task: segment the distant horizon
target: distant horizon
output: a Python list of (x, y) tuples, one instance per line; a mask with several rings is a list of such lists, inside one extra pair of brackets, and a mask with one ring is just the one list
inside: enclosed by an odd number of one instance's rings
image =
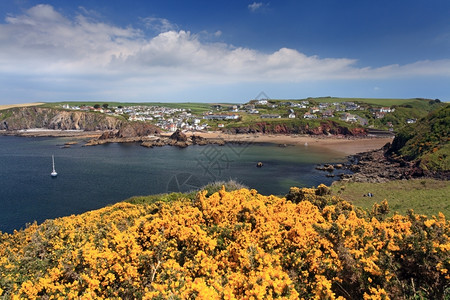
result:
[[(0, 104), (0, 108), (3, 106), (27, 105), (29, 106), (46, 104), (53, 103), (94, 103), (98, 104), (111, 103), (140, 103), (144, 104), (149, 103), (156, 103), (160, 104), (169, 103), (175, 104), (192, 103), (217, 104), (243, 104), (253, 100), (259, 100), (257, 99), (248, 99), (242, 102), (216, 101), (127, 101), (105, 100), (78, 100), (56, 101), (36, 101), (7, 104)], [(437, 98), (435, 99), (418, 97), (408, 98), (394, 98), (390, 97), (382, 98), (358, 97), (348, 97), (326, 96), (320, 96), (318, 97), (294, 98), (267, 98), (267, 100), (282, 101), (295, 101), (311, 99), (328, 98), (344, 99), (355, 100), (361, 99), (378, 100), (385, 100), (389, 99), (396, 100), (434, 100), (438, 99), (442, 102), (448, 103), (450, 100), (441, 99)]]
[(164, 1), (86, 0), (68, 1), (48, 0), (0, 1), (0, 105), (30, 102), (58, 102), (79, 99), (112, 99), (119, 102), (220, 102), (241, 103), (258, 95), (262, 90), (271, 98), (287, 99), (341, 95), (352, 99), (364, 94), (366, 98), (418, 98), (439, 99), (444, 102), (450, 101), (450, 2), (440, 0), (427, 3), (417, 0), (404, 3), (382, 0), (375, 2), (351, 0), (343, 2), (324, 0), (310, 2), (282, 0), (274, 2), (247, 0), (181, 2), (173, 0)]

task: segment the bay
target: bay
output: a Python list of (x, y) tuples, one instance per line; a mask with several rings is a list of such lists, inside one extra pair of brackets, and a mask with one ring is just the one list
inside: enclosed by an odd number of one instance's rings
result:
[[(334, 179), (326, 177), (324, 172), (315, 170), (316, 164), (344, 162), (346, 158), (340, 153), (313, 146), (280, 147), (270, 144), (227, 144), (223, 146), (211, 145), (180, 148), (167, 146), (163, 147), (145, 148), (136, 143), (124, 144), (109, 144), (82, 148), (83, 142), (64, 149), (63, 144), (74, 139), (63, 138), (29, 138), (9, 136), (0, 136), (0, 231), (10, 233), (15, 229), (19, 229), (34, 221), (40, 223), (47, 219), (82, 213), (124, 200), (132, 196), (176, 192), (184, 192), (199, 188), (212, 181), (233, 179), (264, 194), (285, 195), (291, 186), (306, 187), (316, 186), (322, 183), (331, 184)], [(54, 155), (58, 177), (54, 178), (50, 177), (52, 155)], [(258, 161), (264, 162), (263, 168), (255, 168)]]

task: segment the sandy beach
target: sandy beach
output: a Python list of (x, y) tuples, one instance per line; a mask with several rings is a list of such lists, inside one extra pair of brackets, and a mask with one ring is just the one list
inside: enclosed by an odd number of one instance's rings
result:
[(247, 142), (252, 143), (270, 143), (283, 145), (304, 146), (307, 144), (308, 146), (321, 147), (340, 152), (346, 155), (352, 155), (358, 153), (379, 149), (389, 142), (392, 142), (393, 137), (373, 137), (359, 138), (340, 136), (318, 136), (296, 135), (276, 135), (272, 134), (268, 135), (264, 134), (225, 134), (221, 132), (207, 132), (203, 133), (195, 132), (189, 132), (185, 135), (190, 136), (194, 134), (210, 139), (222, 139), (225, 141)]
[(18, 104), (4, 105), (0, 105), (0, 110), (4, 110), (17, 107), (21, 107), (38, 106), (46, 103), (40, 102), (35, 102), (33, 103), (26, 103)]
[[(393, 137), (367, 137), (363, 138), (357, 137), (335, 136), (319, 136), (297, 135), (254, 134), (227, 134), (220, 132), (184, 132), (188, 137), (195, 135), (208, 139), (217, 140), (222, 140), (226, 142), (264, 143), (270, 143), (279, 145), (296, 146), (303, 146), (321, 147), (340, 152), (344, 155), (352, 155), (363, 152), (379, 149), (389, 142), (392, 142)], [(75, 139), (94, 139), (99, 137), (103, 133), (100, 131), (77, 131), (55, 130), (46, 130), (32, 129), (19, 132), (14, 132), (13, 135), (29, 137), (72, 137)], [(166, 133), (161, 133), (161, 137), (169, 137), (174, 133), (168, 132)], [(0, 131), (0, 135), (9, 135), (13, 132)], [(115, 142), (120, 142), (120, 139), (116, 139)]]

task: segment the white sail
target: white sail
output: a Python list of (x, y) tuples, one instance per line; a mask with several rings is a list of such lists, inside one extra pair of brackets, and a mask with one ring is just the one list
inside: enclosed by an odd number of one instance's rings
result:
[(54, 156), (53, 154), (52, 156), (52, 170), (51, 175), (52, 177), (56, 177), (57, 175), (57, 173), (55, 169)]

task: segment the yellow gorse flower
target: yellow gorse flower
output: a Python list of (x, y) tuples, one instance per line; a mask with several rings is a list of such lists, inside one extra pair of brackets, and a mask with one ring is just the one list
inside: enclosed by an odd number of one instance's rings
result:
[[(254, 190), (244, 189), (228, 192), (223, 189), (207, 198), (207, 191), (199, 192), (195, 199), (181, 199), (168, 203), (139, 204), (121, 203), (79, 215), (49, 220), (40, 225), (33, 224), (24, 230), (0, 236), (0, 296), (10, 298), (47, 298), (88, 299), (111, 298), (248, 299), (342, 299), (346, 298), (373, 299), (401, 298), (401, 294), (413, 281), (416, 286), (410, 287), (430, 298), (436, 298), (448, 288), (450, 261), (450, 230), (448, 222), (442, 214), (431, 219), (411, 213), (407, 216), (395, 215), (390, 218), (377, 218), (378, 209), (371, 213), (362, 211), (342, 199), (328, 195), (328, 188), (322, 185), (317, 188), (292, 188), (286, 198), (260, 195)], [(424, 265), (417, 267), (406, 281), (401, 277), (412, 270), (416, 257), (422, 257)], [(428, 276), (434, 282), (422, 282)]]

